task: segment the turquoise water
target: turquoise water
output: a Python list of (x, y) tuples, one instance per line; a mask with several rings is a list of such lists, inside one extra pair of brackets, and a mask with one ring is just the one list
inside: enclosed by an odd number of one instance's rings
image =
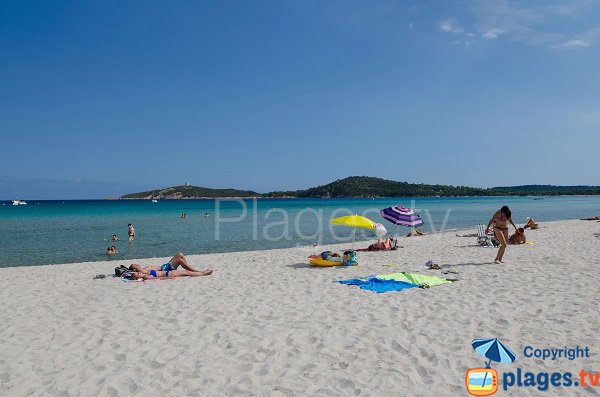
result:
[[(471, 227), (479, 223), (487, 223), (493, 212), (503, 205), (511, 206), (515, 223), (523, 224), (527, 216), (543, 221), (571, 219), (600, 215), (600, 197), (579, 196), (571, 197), (560, 196), (536, 199), (529, 197), (427, 198), (409, 199), (268, 199), (237, 201), (193, 200), (162, 200), (157, 203), (133, 200), (121, 201), (29, 201), (27, 206), (12, 206), (10, 202), (3, 202), (0, 208), (0, 250), (2, 254), (0, 267), (107, 260), (105, 253), (113, 233), (121, 239), (115, 243), (119, 252), (111, 260), (169, 256), (178, 251), (193, 254), (278, 248), (352, 240), (352, 229), (329, 225), (330, 218), (354, 213), (363, 214), (377, 222), (382, 222), (390, 232), (397, 234), (397, 227), (381, 219), (377, 210), (393, 205), (413, 206), (426, 222), (422, 229), (428, 232)], [(127, 242), (127, 223), (132, 223), (136, 230), (135, 242)], [(357, 231), (356, 240), (375, 237), (371, 231)], [(400, 234), (406, 234), (407, 229), (399, 229)], [(186, 220), (179, 217), (183, 213), (187, 214)], [(203, 217), (207, 211), (210, 218)]]

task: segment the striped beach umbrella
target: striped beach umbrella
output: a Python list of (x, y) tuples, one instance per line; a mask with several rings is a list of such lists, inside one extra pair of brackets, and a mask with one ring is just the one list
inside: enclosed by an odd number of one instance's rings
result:
[(483, 356), (490, 360), (487, 365), (492, 361), (503, 363), (513, 363), (516, 359), (516, 355), (512, 351), (496, 338), (490, 339), (476, 339), (472, 341), (472, 346), (474, 350)]
[[(472, 342), (473, 349), (480, 354), (488, 359), (486, 366), (489, 369), (491, 361), (502, 363), (513, 363), (516, 359), (516, 355), (506, 346), (496, 338), (492, 338), (490, 339), (474, 339)], [(484, 386), (487, 378), (487, 371), (482, 382), (482, 386)]]
[(393, 206), (381, 210), (380, 213), (383, 218), (397, 225), (412, 227), (423, 225), (423, 221), (420, 216), (416, 214), (409, 208), (401, 206)]

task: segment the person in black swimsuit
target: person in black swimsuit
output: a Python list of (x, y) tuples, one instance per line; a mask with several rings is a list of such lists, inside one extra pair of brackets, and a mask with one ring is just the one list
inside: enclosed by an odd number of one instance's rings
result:
[(511, 215), (511, 211), (508, 206), (503, 206), (500, 210), (495, 213), (488, 223), (487, 227), (486, 232), (487, 233), (491, 225), (494, 224), (494, 234), (496, 238), (500, 241), (500, 247), (496, 256), (495, 261), (496, 264), (503, 263), (502, 261), (508, 242), (509, 237), (508, 232), (508, 222), (510, 222), (515, 229), (515, 233), (517, 231), (517, 227), (512, 220)]

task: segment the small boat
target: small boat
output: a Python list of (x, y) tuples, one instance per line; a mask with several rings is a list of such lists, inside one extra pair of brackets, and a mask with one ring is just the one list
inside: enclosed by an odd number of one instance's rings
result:
[(26, 202), (22, 200), (13, 200), (12, 203), (13, 206), (20, 205), (27, 205), (27, 202)]
[(154, 199), (152, 199), (152, 203), (158, 203), (158, 200)]

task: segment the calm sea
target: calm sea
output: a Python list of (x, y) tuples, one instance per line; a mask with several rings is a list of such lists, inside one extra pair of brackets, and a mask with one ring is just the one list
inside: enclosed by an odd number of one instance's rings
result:
[[(133, 200), (121, 201), (28, 201), (28, 205), (12, 206), (10, 201), (0, 204), (0, 267), (38, 265), (107, 260), (106, 248), (113, 243), (110, 236), (117, 233), (119, 240), (114, 243), (119, 251), (111, 260), (170, 256), (178, 251), (193, 254), (281, 248), (339, 241), (352, 241), (352, 229), (329, 225), (330, 218), (355, 213), (362, 214), (377, 222), (383, 223), (390, 233), (405, 235), (408, 229), (398, 228), (379, 217), (378, 210), (393, 205), (412, 206), (426, 223), (421, 229), (429, 232), (472, 227), (478, 223), (487, 223), (493, 212), (503, 205), (511, 206), (515, 223), (523, 224), (528, 216), (540, 221), (563, 220), (600, 215), (600, 197), (577, 196), (573, 197), (507, 197), (387, 199), (280, 199), (240, 200), (161, 200), (157, 203)], [(136, 231), (135, 241), (127, 242), (127, 224), (132, 222)], [(356, 240), (374, 238), (373, 232), (358, 230)], [(188, 218), (180, 218), (184, 212)]]

